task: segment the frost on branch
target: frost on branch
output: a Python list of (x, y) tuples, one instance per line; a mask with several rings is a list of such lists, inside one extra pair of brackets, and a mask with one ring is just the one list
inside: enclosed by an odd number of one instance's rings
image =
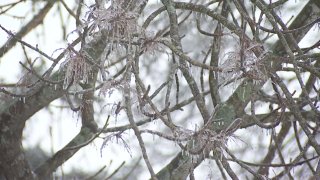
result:
[(109, 96), (109, 98), (115, 89), (119, 90), (121, 89), (122, 91), (123, 85), (121, 81), (114, 80), (110, 80), (106, 82), (105, 82), (100, 90), (99, 95), (99, 96), (101, 95), (106, 96), (108, 94)]
[(93, 21), (93, 23), (91, 27), (90, 32), (102, 31), (106, 31), (108, 35), (109, 40), (112, 45), (119, 45), (123, 41), (127, 42), (130, 44), (134, 35), (138, 33), (140, 28), (138, 25), (137, 21), (139, 14), (135, 12), (122, 7), (125, 1), (121, 0), (116, 1), (111, 1), (111, 4), (109, 8), (101, 7), (93, 11), (91, 14)]
[(62, 65), (63, 66), (64, 66), (66, 70), (65, 77), (64, 81), (63, 88), (66, 89), (71, 85), (78, 83), (81, 81), (88, 82), (88, 79), (92, 69), (91, 65), (86, 62), (85, 56), (75, 51), (71, 50), (70, 49), (66, 56), (66, 59)]
[(155, 55), (157, 51), (158, 52), (165, 52), (164, 49), (164, 48), (161, 43), (159, 43), (160, 38), (153, 32), (151, 31), (144, 31), (142, 38), (141, 48), (144, 53), (151, 55)]
[(241, 49), (239, 48), (234, 51), (233, 51), (226, 53), (222, 61), (224, 63), (221, 63), (220, 67), (222, 71), (223, 72), (219, 73), (219, 77), (220, 85), (225, 85), (242, 78), (245, 77), (249, 78), (255, 81), (256, 83), (267, 78), (265, 74), (265, 69), (262, 62), (263, 56), (261, 57), (257, 57), (252, 50), (254, 48), (260, 45), (254, 45), (245, 49), (243, 48)]
[(220, 74), (219, 72), (219, 77), (220, 85), (224, 85), (228, 83), (232, 80), (235, 80), (240, 79), (241, 75), (242, 74), (240, 69), (241, 65), (240, 64), (240, 60), (238, 57), (238, 52), (229, 52), (225, 54), (223, 62), (220, 66), (220, 68), (223, 70)]

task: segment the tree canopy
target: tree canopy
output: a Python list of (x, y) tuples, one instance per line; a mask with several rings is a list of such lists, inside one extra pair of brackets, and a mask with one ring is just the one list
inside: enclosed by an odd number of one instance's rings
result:
[[(55, 177), (54, 172), (76, 154), (90, 146), (97, 146), (102, 156), (108, 156), (120, 166), (115, 168), (97, 167), (95, 174), (82, 169), (82, 178), (93, 179), (230, 179), (280, 179), (311, 178), (320, 179), (320, 167), (319, 163), (320, 147), (318, 137), (320, 113), (319, 102), (320, 86), (319, 82), (320, 42), (319, 24), (320, 20), (320, 0), (301, 1), (285, 0), (224, 0), (190, 0), (186, 1), (160, 0), (78, 0), (74, 2), (63, 0), (17, 0), (0, 4), (0, 18), (23, 22), (17, 29), (4, 21), (0, 22), (2, 44), (0, 49), (0, 95), (0, 177), (7, 179), (46, 179)], [(30, 120), (40, 123), (31, 127), (33, 132), (39, 131), (43, 117), (51, 119), (50, 123), (58, 122), (71, 129), (64, 119), (77, 119), (72, 126), (80, 127), (78, 133), (60, 149), (49, 155), (45, 153), (50, 147), (35, 149), (23, 147), (27, 124)], [(132, 157), (121, 163), (118, 158), (103, 152), (113, 148)], [(60, 46), (53, 47), (48, 40), (50, 36), (60, 39)], [(19, 78), (8, 78), (13, 71), (19, 72)], [(8, 61), (17, 68), (11, 71), (7, 66)], [(16, 60), (9, 54), (13, 51), (17, 53)], [(22, 16), (18, 11), (21, 7), (26, 10)], [(36, 153), (43, 158), (35, 160)], [(47, 137), (56, 135), (49, 131)], [(39, 113), (47, 114), (40, 118)], [(53, 50), (46, 50), (49, 45)]]

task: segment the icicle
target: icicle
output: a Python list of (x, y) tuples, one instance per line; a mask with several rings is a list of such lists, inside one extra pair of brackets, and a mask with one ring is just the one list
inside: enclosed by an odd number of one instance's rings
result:
[(20, 97), (20, 102), (21, 100), (24, 104), (25, 102), (25, 97)]

